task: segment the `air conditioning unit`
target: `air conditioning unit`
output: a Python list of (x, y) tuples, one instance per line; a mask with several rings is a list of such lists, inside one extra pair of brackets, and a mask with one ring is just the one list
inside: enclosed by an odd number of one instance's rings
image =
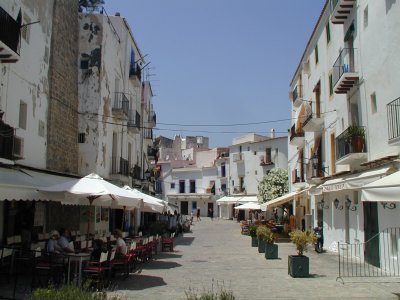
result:
[(13, 152), (13, 156), (17, 158), (21, 158), (23, 157), (24, 139), (16, 136), (14, 138)]

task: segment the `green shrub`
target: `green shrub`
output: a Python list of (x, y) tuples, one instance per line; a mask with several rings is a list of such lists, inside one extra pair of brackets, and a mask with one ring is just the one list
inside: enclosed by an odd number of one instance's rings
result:
[(249, 227), (249, 233), (251, 237), (255, 237), (256, 235), (257, 227), (259, 226), (253, 225)]
[(307, 252), (307, 248), (310, 244), (314, 243), (316, 238), (314, 235), (307, 231), (296, 230), (294, 231), (289, 233), (290, 238), (292, 242), (296, 245), (296, 249), (298, 253), (298, 255), (302, 256), (304, 252)]
[(194, 289), (189, 287), (189, 291), (185, 291), (186, 299), (189, 300), (235, 300), (235, 297), (232, 291), (230, 291), (226, 290), (224, 285), (222, 282), (222, 286), (217, 280), (216, 284), (217, 288), (217, 291), (214, 291), (214, 288), (215, 282), (213, 278), (212, 285), (212, 286), (211, 290), (203, 290), (199, 295), (197, 291), (197, 290)]
[(258, 226), (256, 233), (258, 239), (266, 242), (272, 244), (274, 243), (276, 239), (275, 235), (272, 231), (271, 229), (266, 226)]
[(92, 292), (88, 290), (88, 285), (84, 285), (84, 287), (80, 288), (73, 285), (63, 286), (58, 288), (51, 286), (47, 288), (41, 288), (34, 290), (29, 299), (32, 300), (55, 300), (53, 299), (62, 300), (106, 300), (108, 299), (117, 300), (121, 299), (117, 296), (113, 295), (115, 296), (107, 297), (107, 292)]

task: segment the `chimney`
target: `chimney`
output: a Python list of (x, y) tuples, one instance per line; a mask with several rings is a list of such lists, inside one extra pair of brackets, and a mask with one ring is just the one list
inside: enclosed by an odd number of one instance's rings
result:
[(120, 16), (120, 14), (121, 13), (117, 12), (116, 11), (115, 16)]
[(273, 128), (272, 127), (270, 137), (273, 138), (275, 138), (275, 129)]

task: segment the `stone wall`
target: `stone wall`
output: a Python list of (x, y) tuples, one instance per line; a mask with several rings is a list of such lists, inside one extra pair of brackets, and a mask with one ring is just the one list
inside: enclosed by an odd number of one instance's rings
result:
[(54, 3), (52, 40), (51, 44), (50, 67), (49, 77), (50, 79), (50, 99), (48, 115), (48, 134), (47, 157), (47, 168), (53, 170), (66, 173), (78, 174), (78, 1), (64, 0), (55, 0)]

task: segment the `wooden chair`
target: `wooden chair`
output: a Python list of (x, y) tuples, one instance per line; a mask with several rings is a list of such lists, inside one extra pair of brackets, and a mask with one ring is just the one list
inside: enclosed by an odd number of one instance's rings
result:
[(169, 251), (173, 252), (174, 244), (175, 233), (172, 233), (170, 238), (162, 238), (162, 250), (163, 252), (168, 250)]
[(88, 277), (95, 282), (96, 282), (97, 288), (101, 288), (105, 287), (105, 282), (106, 274), (109, 270), (110, 272), (110, 267), (108, 263), (108, 252), (102, 252), (98, 261), (88, 261), (83, 269), (83, 274), (87, 277)]

